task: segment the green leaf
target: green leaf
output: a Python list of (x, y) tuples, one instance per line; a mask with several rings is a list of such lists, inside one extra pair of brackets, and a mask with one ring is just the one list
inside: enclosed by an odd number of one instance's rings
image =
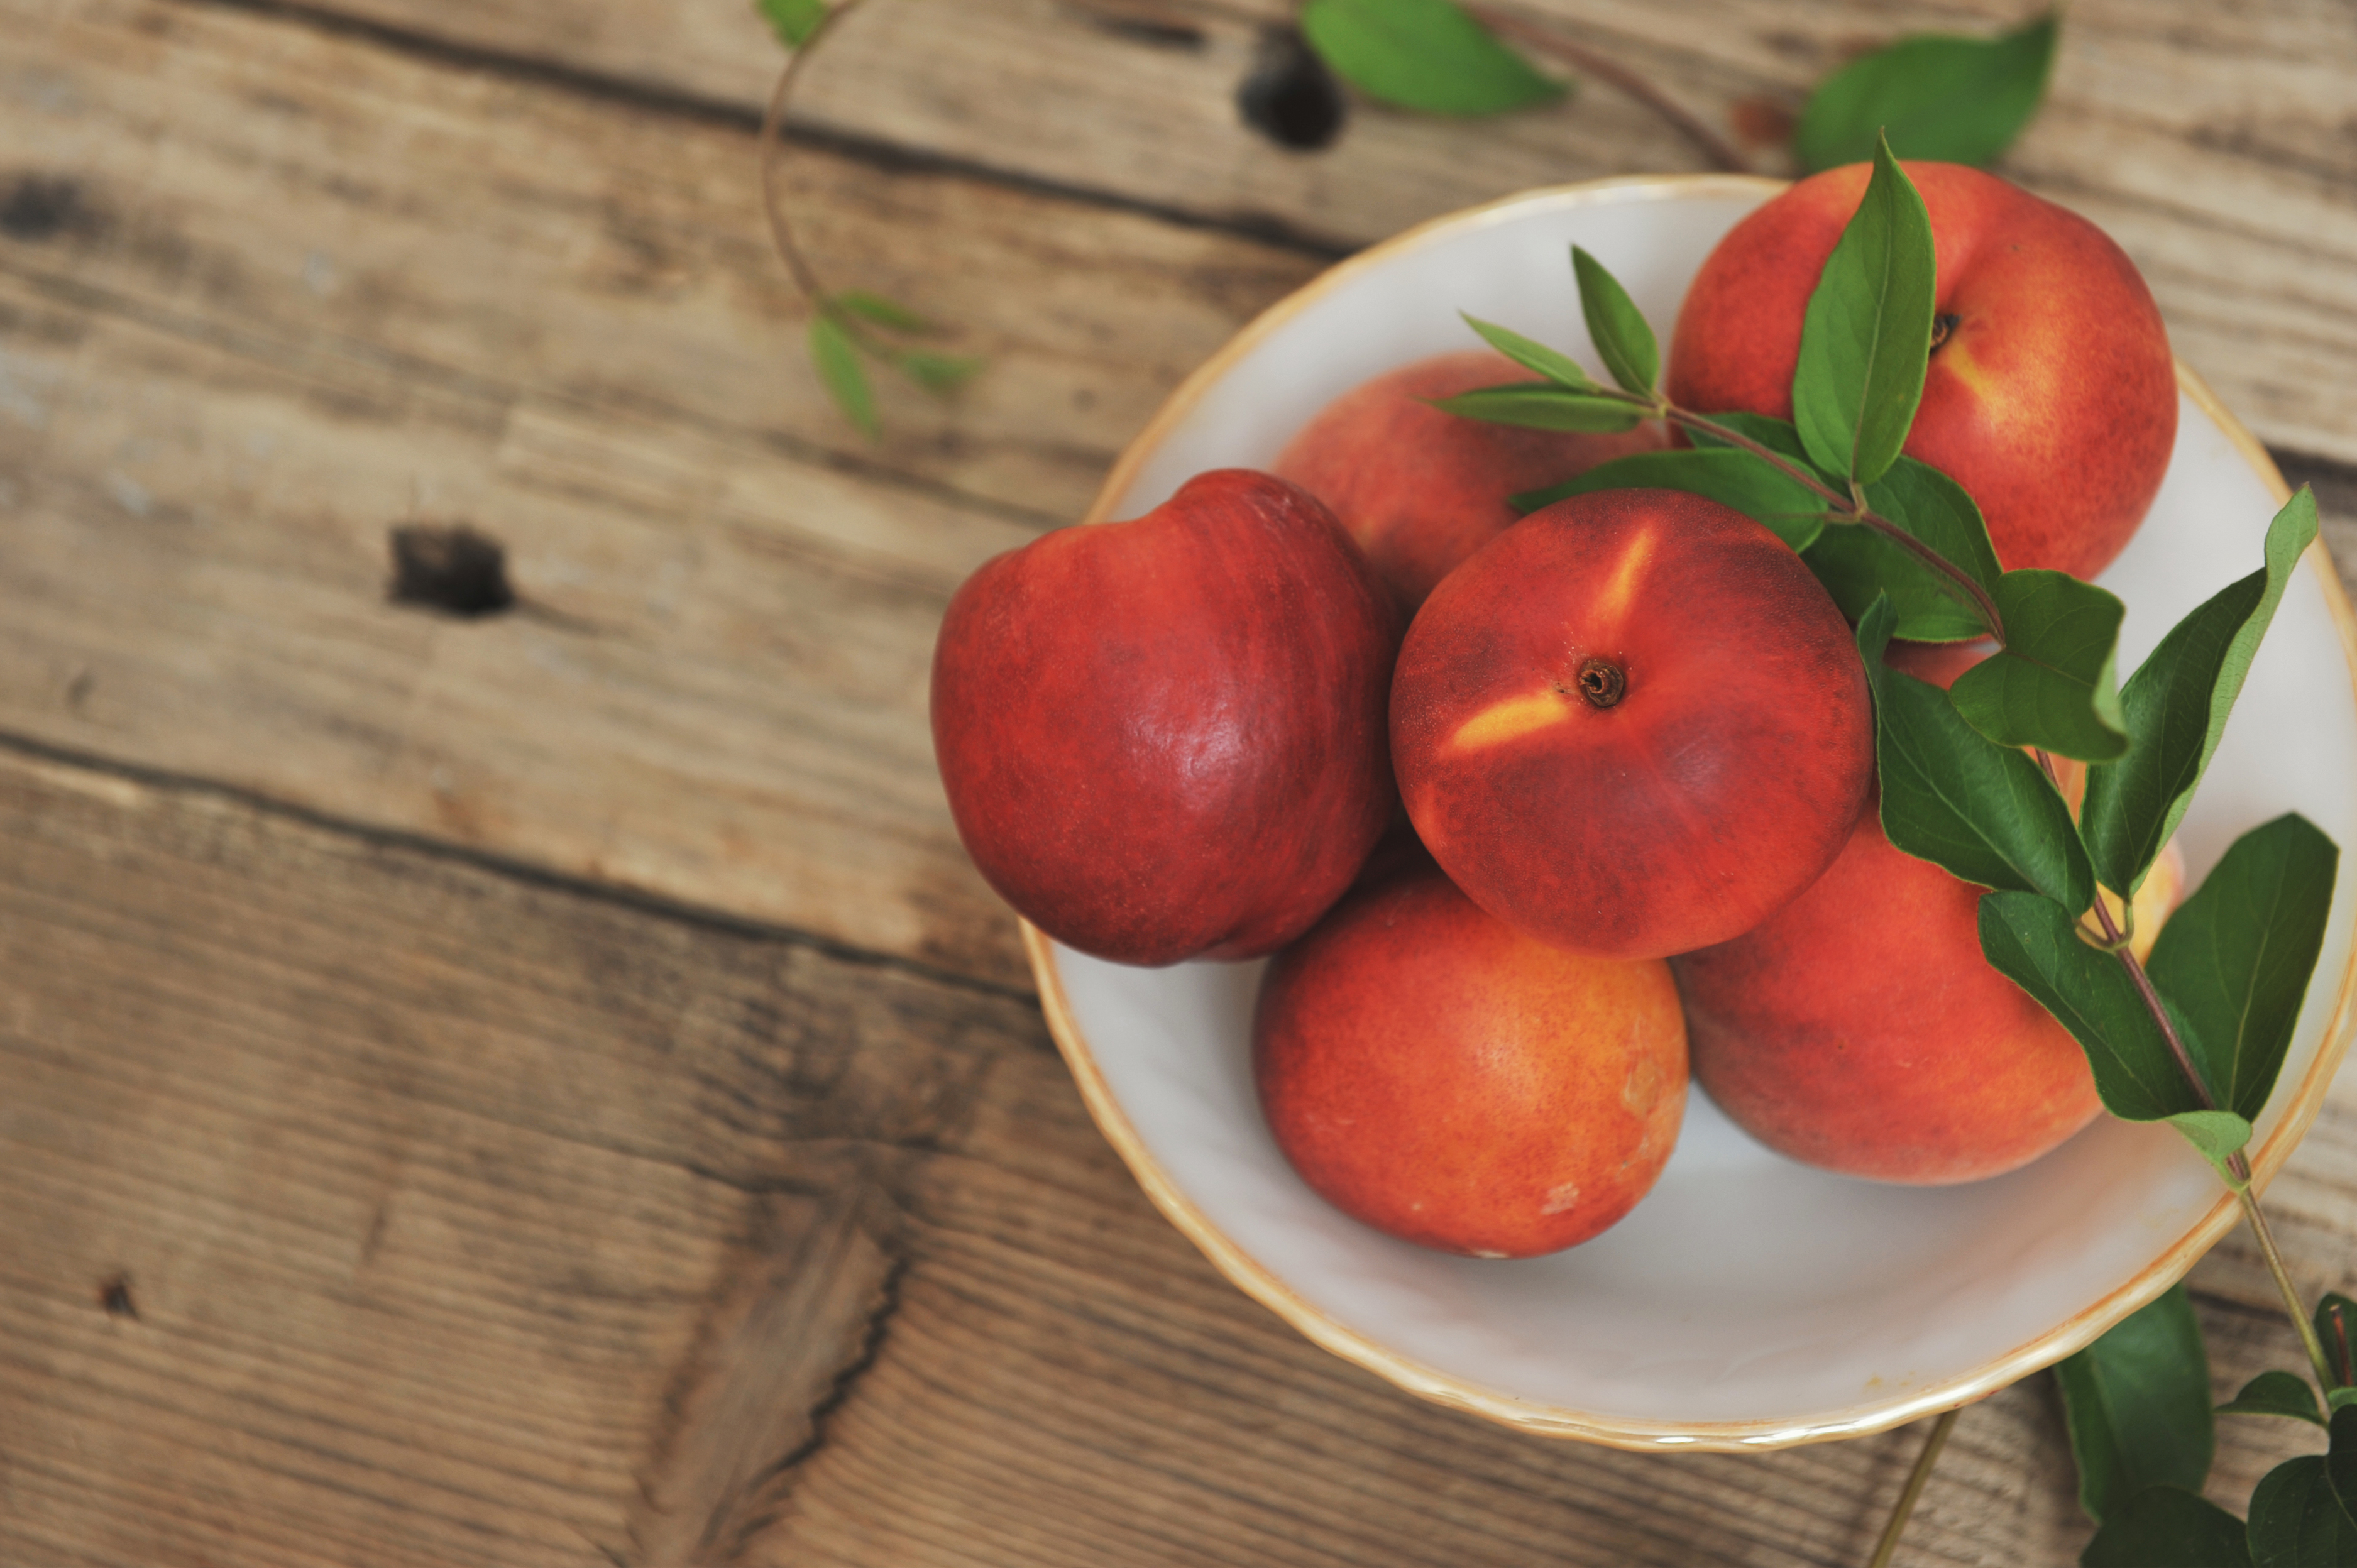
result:
[(2327, 1402), (2330, 1408), (2336, 1412), (2341, 1408), (2357, 1406), (2357, 1387), (2341, 1386), (2333, 1388), (2327, 1393)]
[(790, 48), (798, 48), (806, 43), (826, 18), (828, 8), (823, 0), (754, 0), (755, 8), (768, 22), (781, 40)]
[(1939, 687), (1889, 668), (1881, 659), (1896, 618), (1887, 600), (1878, 599), (1860, 623), (1857, 639), (1876, 702), (1882, 824), (1893, 845), (1983, 886), (2046, 895), (2075, 916), (2091, 907), (2095, 893), (2093, 875), (2061, 795), (2040, 768), (2018, 749), (1996, 745), (1968, 725)]
[(2147, 968), (2153, 984), (2180, 1021), (2188, 1047), (2221, 1107), (2254, 1120), (2265, 1106), (2280, 1071), (2321, 946), (2337, 870), (2337, 847), (2320, 831), (2294, 812), (2251, 830), (2234, 843), (2202, 884), (2163, 927)]
[(2218, 1407), (2219, 1413), (2245, 1413), (2285, 1417), (2305, 1421), (2323, 1428), (2327, 1423), (2313, 1387), (2305, 1378), (2289, 1372), (2274, 1370), (2262, 1373), (2246, 1383), (2232, 1402)]
[[(1829, 527), (1811, 552), (1807, 562), (1844, 610), (1855, 618), (1878, 593), (1888, 593), (1900, 617), (1893, 635), (1920, 642), (1964, 640), (1988, 635), (1991, 629), (1981, 611), (1957, 584), (1926, 565), (1903, 546), (1864, 526)], [(1903, 456), (1879, 480), (1865, 488), (1868, 507), (1965, 572), (1994, 601), (2002, 576), (1980, 510), (1960, 485), (1930, 466)]]
[(2198, 1493), (2208, 1475), (2215, 1444), (2207, 1359), (2201, 1327), (2181, 1283), (2121, 1321), (2090, 1346), (2056, 1364), (2072, 1446), (2079, 1470), (2081, 1501), (2090, 1517), (2101, 1524), (2131, 1497), (2151, 1487), (2173, 1487)]
[(917, 335), (936, 334), (942, 330), (940, 325), (930, 318), (883, 296), (866, 290), (847, 290), (830, 296), (834, 306), (863, 319), (892, 330)]
[(1654, 392), (1660, 367), (1657, 339), (1651, 327), (1619, 282), (1583, 248), (1573, 247), (1573, 260), (1585, 320), (1602, 362), (1619, 385), (1626, 391), (1649, 397)]
[(930, 392), (942, 394), (952, 392), (985, 368), (986, 361), (981, 358), (948, 355), (919, 350), (903, 350), (894, 355), (892, 361), (899, 370)]
[(1460, 311), (1460, 317), (1490, 345), (1517, 363), (1563, 387), (1582, 391), (1592, 390), (1595, 384), (1579, 365), (1566, 355), (1505, 328), (1480, 319)]
[(2115, 596), (2059, 571), (2025, 570), (2007, 573), (1997, 581), (1996, 599), (2006, 631), (2006, 646), (1957, 678), (1950, 692), (1955, 706), (1979, 732), (2002, 745), (2036, 747), (2082, 760), (2111, 760), (2128, 747), (2114, 675), (2118, 631), (2126, 607)]
[(2348, 1521), (2357, 1527), (2357, 1405), (2335, 1404), (2329, 1418), (2330, 1441), (2326, 1462), (2329, 1481)]
[(2335, 1494), (2323, 1455), (2308, 1455), (2288, 1460), (2266, 1475), (2253, 1490), (2246, 1535), (2254, 1568), (2357, 1568), (2357, 1526)]
[(1566, 86), (1545, 76), (1450, 0), (1309, 0), (1298, 17), (1303, 36), (1331, 70), (1372, 98), (1400, 107), (1440, 115), (1472, 116), (1496, 113), (1554, 101), (1566, 93)]
[(2327, 1293), (2320, 1300), (2314, 1313), (2314, 1326), (2341, 1385), (2357, 1384), (2357, 1368), (2352, 1368), (2352, 1347), (2357, 1347), (2357, 1302), (2339, 1293)]
[(1803, 171), (1811, 173), (1874, 156), (1878, 131), (1903, 157), (1980, 166), (1993, 160), (2014, 140), (2034, 113), (2046, 89), (2058, 40), (2059, 18), (2050, 12), (2019, 29), (1989, 40), (1944, 35), (1916, 35), (1856, 59), (1824, 81), (1810, 97), (1793, 134), (1793, 153)]
[(873, 439), (880, 434), (871, 388), (856, 343), (843, 327), (830, 316), (822, 313), (812, 319), (808, 336), (808, 349), (823, 381), (839, 408), (860, 430)]
[(1517, 510), (1525, 513), (1570, 496), (1616, 489), (1661, 488), (1697, 494), (1754, 518), (1797, 551), (1805, 548), (1824, 525), (1823, 501), (1818, 497), (1749, 454), (1724, 447), (1663, 450), (1632, 454), (1609, 461), (1553, 487), (1509, 498)]
[(1619, 396), (1599, 392), (1583, 392), (1546, 381), (1484, 387), (1433, 402), (1432, 406), (1461, 416), (1522, 427), (1566, 432), (1614, 433), (1633, 428), (1642, 418), (1642, 409)]
[(1859, 206), (1827, 261), (1807, 306), (1792, 390), (1796, 426), (1817, 466), (1864, 485), (1879, 478), (1899, 456), (1921, 397), (1933, 324), (1935, 270), (1932, 229), (1921, 199), (1884, 145), (1877, 149), (1873, 172)]
[(2080, 1557), (2081, 1568), (2253, 1568), (2243, 1520), (2190, 1491), (2162, 1486), (2133, 1495), (2101, 1528)]
[(2248, 1184), (2247, 1177), (2237, 1174), (2228, 1162), (2247, 1144), (2254, 1132), (2250, 1122), (2232, 1112), (2196, 1110), (2174, 1113), (2165, 1118), (2214, 1168), (2222, 1183), (2234, 1191), (2242, 1191)]
[(2048, 897), (2000, 890), (1982, 897), (1977, 913), (1982, 952), (1993, 966), (2028, 992), (2077, 1039), (2088, 1058), (2100, 1097), (2112, 1114), (2131, 1122), (2152, 1122), (2202, 1109), (2133, 982), (2116, 958), (2090, 946), (2077, 936), (2077, 914)]
[(2312, 492), (2304, 488), (2276, 514), (2266, 532), (2265, 569), (2219, 592), (2174, 627), (2121, 690), (2121, 709), (2131, 748), (2124, 758), (2089, 769), (2083, 817), (2084, 836), (2104, 885), (2132, 892), (2179, 823), (2213, 755), (2254, 658), (2302, 553), (2317, 535), (2317, 514)]

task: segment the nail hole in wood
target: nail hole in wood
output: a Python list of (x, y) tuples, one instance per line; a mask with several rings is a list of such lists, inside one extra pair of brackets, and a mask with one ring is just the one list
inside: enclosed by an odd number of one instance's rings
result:
[(79, 184), (70, 179), (27, 174), (17, 177), (0, 198), (0, 231), (16, 240), (37, 242), (48, 240), (68, 230), (88, 227), (92, 216), (85, 206)]
[(98, 1292), (99, 1304), (110, 1316), (137, 1321), (139, 1316), (131, 1293), (131, 1282), (127, 1273), (118, 1273), (101, 1283)]
[(513, 607), (516, 598), (506, 576), (504, 547), (465, 523), (448, 525), (417, 523), (398, 525), (390, 530), (394, 574), (389, 594), (393, 602), (428, 607), (471, 619), (498, 613)]
[(1346, 118), (1346, 101), (1339, 82), (1297, 29), (1291, 27), (1271, 27), (1264, 30), (1252, 70), (1239, 88), (1237, 102), (1243, 119), (1282, 146), (1308, 152), (1328, 146), (1338, 137)]

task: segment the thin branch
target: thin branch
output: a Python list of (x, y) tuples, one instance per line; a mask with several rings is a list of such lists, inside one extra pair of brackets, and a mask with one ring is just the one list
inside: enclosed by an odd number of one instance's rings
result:
[[(2240, 1206), (2310, 1361), (2320, 1388), (2328, 1393), (2336, 1385), (2326, 1352), (2309, 1316), (2306, 1313), (2252, 1187), (2253, 1172), (2245, 1155), (2238, 1150), (2224, 1161)], [(2093, 908), (2111, 949), (2134, 983), (2145, 1005), (2160, 1030), (2184, 1079), (2203, 1110), (2217, 1110), (2215, 1098), (2191, 1058), (2143, 967), (2113, 918), (2099, 889)], [(2057, 776), (2051, 758), (2041, 749), (2036, 757), (2051, 780)]]
[[(2271, 1231), (2249, 1184), (2247, 1164), (2244, 1165), (2240, 1173), (2243, 1185), (2237, 1190), (2237, 1197), (2292, 1320), (2298, 1329), (2328, 1403), (2335, 1380), (2325, 1349), (2309, 1315), (2304, 1310)], [(2239, 1152), (2233, 1158), (2238, 1163), (2244, 1158)]]
[(1671, 422), (1726, 442), (1762, 458), (1789, 478), (1826, 499), (1841, 518), (1867, 527), (1908, 551), (1924, 565), (1948, 580), (1974, 608), (2001, 649), (2006, 641), (2002, 618), (1993, 599), (1975, 579), (1903, 528), (1862, 505), (1858, 499), (1836, 490), (1787, 457), (1727, 426), (1672, 404), (1663, 403), (1658, 411)]
[(1538, 52), (1554, 56), (1584, 73), (1608, 82), (1655, 112), (1704, 153), (1717, 168), (1733, 173), (1754, 172), (1743, 155), (1702, 120), (1643, 76), (1614, 59), (1539, 25), (1509, 16), (1481, 5), (1467, 5), (1463, 8), (1491, 31), (1520, 42)]
[(890, 359), (891, 350), (876, 340), (856, 317), (837, 305), (800, 247), (776, 198), (774, 176), (785, 112), (802, 72), (828, 34), (865, 1), (843, 0), (832, 7), (799, 47), (795, 48), (780, 75), (765, 108), (760, 132), (758, 177), (761, 206), (776, 251), (797, 286), (817, 312), (830, 318), (861, 347), (879, 357)]
[(1928, 1436), (1867, 1568), (1888, 1568), (1901, 1536), (1942, 1450), (1960, 1414), (1960, 1408), (1948, 1410), (1939, 1416)]

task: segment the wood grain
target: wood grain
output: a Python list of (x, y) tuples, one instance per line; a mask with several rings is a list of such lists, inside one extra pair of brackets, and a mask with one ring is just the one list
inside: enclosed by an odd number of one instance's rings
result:
[[(965, 180), (808, 156), (795, 166), (834, 213), (820, 247), (956, 231), (961, 310), (989, 328), (990, 382), (947, 407), (911, 393), (887, 405), (894, 437), (870, 450), (824, 403), (800, 360), (798, 308), (756, 225), (750, 136), (736, 129), (392, 54), (280, 17), (93, 0), (36, 29), (0, 90), (0, 142), (40, 156), (0, 177), (48, 215), (0, 239), (0, 500), (11, 534), (0, 568), (0, 729), (60, 746), (227, 781), (355, 822), (404, 830), (1018, 985), (1028, 983), (1008, 918), (956, 846), (932, 768), (923, 703), (931, 636), (948, 591), (974, 564), (1080, 510), (1118, 444), (1186, 367), (1313, 264), (1266, 247)], [(465, 521), (505, 544), (525, 611), (460, 624), (384, 603), (389, 527), (410, 519)], [(1067, 277), (1045, 306), (1034, 281)]]
[[(1520, 188), (1612, 174), (1704, 167), (1700, 155), (1649, 111), (1597, 84), (1566, 105), (1499, 120), (1446, 123), (1359, 104), (1336, 146), (1314, 155), (1281, 149), (1242, 123), (1234, 102), (1266, 28), (1291, 15), (1283, 0), (958, 0), (953, 27), (938, 0), (872, 0), (834, 38), (802, 96), (798, 122), (817, 133), (885, 145), (1329, 246), (1359, 246), (1433, 215)], [(2104, 225), (2148, 275), (2180, 353), (2270, 445), (2351, 463), (2357, 452), (2357, 153), (2344, 125), (2357, 38), (2334, 0), (2222, 9), (2192, 0), (2095, 0), (2071, 7), (2049, 103), (2001, 169)], [(1797, 14), (1782, 0), (1523, 0), (1511, 13), (1549, 23), (1636, 70), (1730, 134), (1751, 105), (1796, 112), (1811, 87), (1851, 54), (1913, 30), (1993, 33), (2044, 8), (2020, 0), (1840, 0)], [(428, 0), (339, 0), (338, 9), (415, 37), (555, 61), (587, 73), (749, 110), (766, 96), (780, 48), (741, 8), (675, 7), (650, 0), (612, 0), (587, 27), (568, 0), (509, 0), (481, 7)], [(1790, 171), (1781, 147), (1751, 147), (1760, 172)]]
[[(182, 788), (0, 754), (0, 1560), (20, 1568), (96, 1562), (198, 1563), (1058, 1564), (1855, 1563), (1912, 1456), (1912, 1433), (1758, 1456), (1635, 1455), (1538, 1440), (1421, 1403), (1311, 1347), (1224, 1283), (1151, 1210), (1093, 1132), (1029, 1004), (778, 938), (686, 921)], [(1967, 1412), (1910, 1540), (1910, 1562), (2063, 1564), (2082, 1542), (2051, 1392), (2035, 1380)], [(2344, 1094), (2270, 1198), (2357, 1227), (2357, 1122)], [(2221, 1389), (2295, 1353), (2287, 1330), (2209, 1264), (2203, 1305)], [(2302, 1433), (2229, 1422), (2216, 1492), (2230, 1503)], [(2345, 1251), (2307, 1263), (2325, 1282), (2352, 1284)], [(119, 1277), (136, 1316), (110, 1314), (100, 1293)]]

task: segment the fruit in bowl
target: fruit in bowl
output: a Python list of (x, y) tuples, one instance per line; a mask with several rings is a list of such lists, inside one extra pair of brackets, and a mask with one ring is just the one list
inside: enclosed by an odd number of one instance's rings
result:
[[(2078, 1347), (2165, 1286), (2234, 1219), (2208, 1167), (2166, 1132), (2104, 1119), (2033, 1166), (1971, 1186), (1930, 1189), (1845, 1179), (1773, 1155), (1695, 1096), (1657, 1186), (1612, 1229), (1567, 1251), (1493, 1265), (1402, 1243), (1334, 1208), (1292, 1172), (1253, 1090), (1251, 1018), (1258, 975), (1232, 965), (1189, 963), (1147, 971), (1087, 958), (1032, 929), (1026, 933), (1050, 1025), (1092, 1112), (1154, 1202), (1238, 1284), (1318, 1342), (1425, 1396), (1536, 1432), (1628, 1445), (1747, 1451), (1879, 1430), (1986, 1393)], [(1523, 326), (1563, 303), (1565, 250), (1576, 242), (1612, 267), (1650, 319), (1671, 320), (1688, 279), (1717, 239), (1779, 188), (1767, 181), (1709, 178), (1620, 183), (1530, 195), (1354, 257), (1253, 326), (1178, 392), (1110, 478), (1096, 517), (1135, 516), (1206, 467), (1272, 464), (1306, 415), (1373, 375), (1462, 343), (1460, 311)], [(2344, 659), (2327, 584), (2301, 575), (2246, 688), (2241, 727), (2220, 753), (2183, 827), (2198, 866), (2239, 826), (2297, 808), (2340, 835), (2357, 832), (2357, 805), (2341, 782), (2357, 766), (2357, 698), (2330, 672)], [(2277, 492), (2247, 439), (2190, 382), (2194, 429), (2148, 525), (2111, 578), (2150, 620), (2128, 625), (2146, 643), (2220, 577), (2222, 551), (2242, 557)], [(2311, 1006), (2293, 1046), (2286, 1087), (2261, 1118), (2251, 1158), (2261, 1181), (2279, 1165), (2319, 1101), (2351, 1016)], [(2315, 984), (2327, 1000), (2340, 995), (2350, 955), (2335, 950)]]
[(1656, 422), (1609, 434), (1533, 430), (1460, 418), (1432, 406), (1436, 401), (1482, 387), (1522, 379), (1525, 373), (1495, 351), (1476, 349), (1430, 356), (1361, 382), (1329, 403), (1289, 441), (1274, 464), (1274, 472), (1301, 485), (1330, 506), (1410, 615), (1450, 571), (1519, 518), (1509, 498), (1563, 481), (1612, 458), (1665, 446), (1668, 433)]
[(1261, 986), (1253, 1024), (1255, 1083), (1275, 1139), (1304, 1179), (1344, 1211), (1389, 1234), (1448, 1251), (1487, 1258), (1528, 1257), (1577, 1245), (1618, 1222), (1652, 1186), (1676, 1141), (1687, 1083), (1685, 1032), (1674, 986), (1664, 963), (1581, 957), (1520, 934), (1479, 908), (1429, 865), (1353, 894), (1272, 963)]
[[(2176, 372), (2163, 323), (2147, 285), (2121, 249), (2087, 220), (1995, 177), (1953, 164), (1908, 163), (1932, 223), (1938, 263), (1932, 356), (1905, 451), (1955, 478), (1981, 505), (1998, 558), (2007, 569), (2048, 568), (2091, 579), (2118, 555), (2147, 511), (2169, 460), (2178, 416)], [(1667, 371), (1670, 395), (1686, 408), (1793, 416), (1792, 391), (1810, 296), (1867, 182), (1868, 166), (1854, 164), (1802, 180), (1738, 222), (1704, 262), (1678, 315)]]
[(1410, 627), (1392, 689), (1394, 761), (1405, 807), (1431, 854), (1477, 904), (1516, 929), (1575, 951), (1620, 959), (1660, 958), (1737, 937), (1799, 895), (1839, 854), (1873, 779), (1873, 734), (1867, 686), (1849, 628), (1826, 592), (1784, 543), (1758, 522), (1717, 503), (1682, 491), (1630, 489), (1579, 496), (1536, 510), (1446, 579)]
[(936, 646), (931, 701), (936, 757), (961, 839), (986, 880), (1025, 917), (1078, 950), (1139, 965), (1267, 954), (1305, 931), (1348, 886), (1394, 811), (1384, 715), (1398, 632), (1395, 609), (1329, 511), (1303, 490), (1262, 473), (1206, 472), (1137, 521), (1057, 531), (981, 566), (952, 598)]

